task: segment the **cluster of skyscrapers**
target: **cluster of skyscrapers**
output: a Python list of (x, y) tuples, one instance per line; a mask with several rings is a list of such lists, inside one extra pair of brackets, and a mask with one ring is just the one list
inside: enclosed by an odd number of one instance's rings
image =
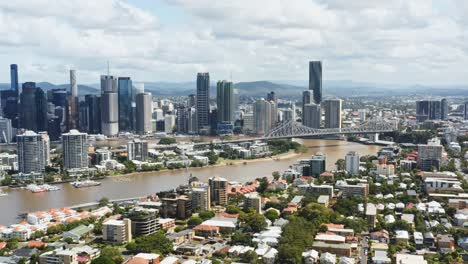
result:
[(302, 95), (302, 122), (305, 126), (318, 129), (322, 127), (322, 111), (325, 116), (323, 127), (326, 128), (341, 128), (341, 123), (342, 101), (339, 99), (333, 99), (323, 100), (322, 93), (322, 65), (321, 61), (311, 61), (309, 64), (309, 90), (304, 91)]
[(429, 120), (447, 120), (449, 111), (447, 98), (440, 100), (422, 100), (416, 102), (416, 117), (417, 121), (422, 122)]

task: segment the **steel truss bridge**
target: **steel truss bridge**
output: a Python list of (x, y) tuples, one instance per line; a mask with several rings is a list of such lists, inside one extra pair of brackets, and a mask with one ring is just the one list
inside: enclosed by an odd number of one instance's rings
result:
[(397, 130), (396, 126), (392, 123), (381, 119), (372, 119), (357, 126), (342, 128), (316, 129), (305, 126), (298, 122), (290, 120), (281, 123), (277, 126), (266, 133), (263, 139), (290, 138), (294, 138), (318, 136), (336, 135), (343, 134), (368, 134), (390, 132)]

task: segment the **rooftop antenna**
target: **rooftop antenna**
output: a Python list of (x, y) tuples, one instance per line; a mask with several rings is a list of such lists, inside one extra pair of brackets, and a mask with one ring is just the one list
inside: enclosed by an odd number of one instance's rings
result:
[(109, 76), (110, 75), (110, 71), (109, 60), (107, 62), (107, 75)]
[(230, 72), (230, 80), (232, 83), (232, 69)]

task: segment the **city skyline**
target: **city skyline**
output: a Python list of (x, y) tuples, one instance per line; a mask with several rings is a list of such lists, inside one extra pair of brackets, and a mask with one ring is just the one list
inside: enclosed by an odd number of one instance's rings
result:
[[(188, 1), (133, 1), (113, 0), (96, 2), (92, 9), (85, 1), (61, 3), (44, 1), (33, 3), (22, 1), (0, 4), (0, 15), (5, 21), (1, 30), (4, 34), (4, 39), (0, 46), (4, 52), (0, 56), (6, 65), (17, 64), (21, 70), (19, 80), (23, 82), (27, 80), (48, 81), (55, 83), (67, 83), (66, 73), (70, 69), (77, 69), (79, 83), (94, 83), (106, 69), (106, 61), (111, 61), (111, 74), (118, 76), (130, 76), (137, 81), (190, 81), (194, 72), (209, 71), (213, 79), (228, 79), (232, 72), (233, 79), (242, 81), (263, 80), (306, 80), (304, 59), (316, 59), (326, 62), (328, 68), (323, 80), (349, 80), (371, 82), (417, 84), (464, 84), (468, 82), (462, 67), (468, 60), (466, 44), (463, 40), (466, 4), (462, 1), (388, 1), (349, 3), (341, 1), (296, 1), (285, 6), (281, 0), (270, 4), (260, 0), (248, 5), (240, 1), (233, 4), (219, 3), (215, 6), (206, 1), (199, 2), (196, 6)], [(9, 73), (6, 67), (0, 67), (0, 82), (8, 82)], [(220, 21), (216, 15), (221, 13), (232, 13), (240, 16), (227, 15)], [(71, 13), (61, 11), (72, 9), (78, 11)], [(33, 33), (26, 28), (36, 28)]]

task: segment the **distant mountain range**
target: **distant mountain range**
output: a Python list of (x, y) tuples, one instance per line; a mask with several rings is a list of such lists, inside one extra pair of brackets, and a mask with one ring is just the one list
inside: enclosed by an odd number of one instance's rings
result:
[[(362, 96), (395, 96), (416, 95), (439, 96), (468, 96), (468, 86), (431, 86), (415, 85), (411, 86), (357, 82), (344, 80), (340, 81), (327, 81), (324, 81), (323, 93), (327, 95), (343, 97)], [(265, 97), (268, 92), (273, 91), (283, 98), (300, 98), (302, 91), (307, 89), (307, 81), (285, 81), (263, 81), (241, 82), (235, 84), (235, 88), (239, 90), (240, 95), (256, 97)], [(191, 94), (196, 92), (196, 82), (145, 82), (145, 91), (150, 92), (156, 96), (181, 96)], [(79, 95), (92, 94), (99, 94), (99, 84), (89, 84), (85, 85), (78, 85)], [(57, 88), (68, 89), (70, 84), (54, 84), (47, 82), (40, 82), (36, 85), (45, 90)], [(0, 83), (0, 89), (9, 89), (10, 84)], [(214, 82), (210, 89), (212, 95), (216, 95), (216, 88)]]

